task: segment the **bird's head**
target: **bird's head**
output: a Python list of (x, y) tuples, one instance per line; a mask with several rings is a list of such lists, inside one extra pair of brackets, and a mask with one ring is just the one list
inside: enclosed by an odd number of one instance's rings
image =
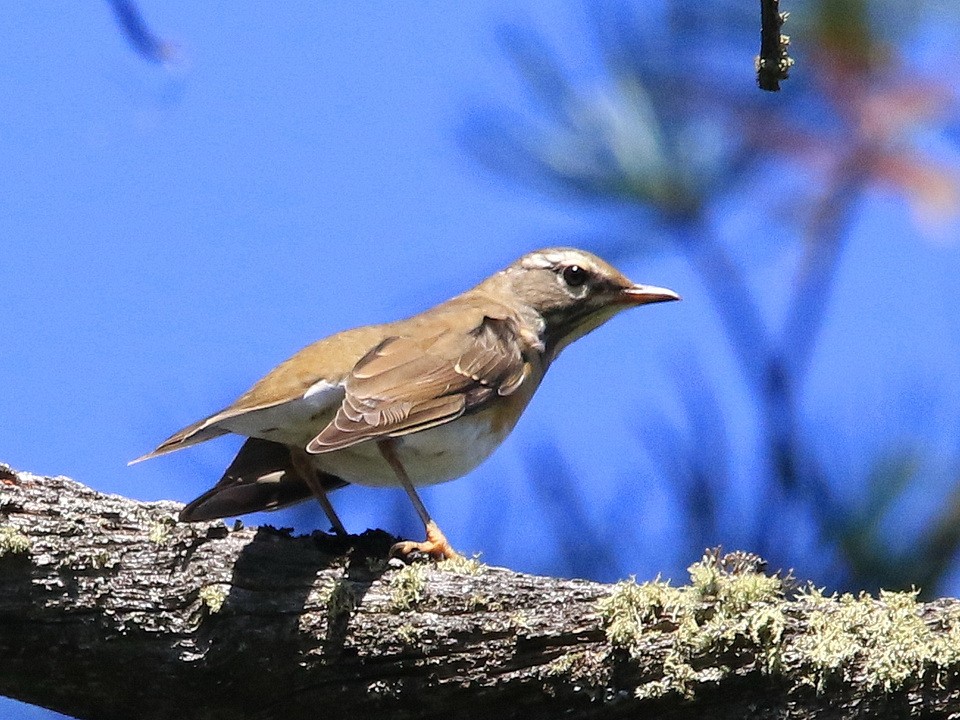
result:
[(633, 283), (614, 267), (591, 253), (571, 248), (551, 248), (532, 252), (520, 258), (500, 273), (499, 282), (512, 297), (515, 303), (535, 312), (543, 321), (543, 338), (547, 353), (552, 357), (569, 344), (596, 328), (621, 311), (633, 306), (681, 299), (678, 294), (669, 289)]

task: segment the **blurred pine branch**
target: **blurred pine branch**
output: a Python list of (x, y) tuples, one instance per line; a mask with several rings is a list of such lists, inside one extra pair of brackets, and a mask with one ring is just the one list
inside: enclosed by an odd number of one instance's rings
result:
[[(756, 92), (747, 67), (730, 64), (756, 37), (756, 17), (741, 2), (687, 3), (671, 0), (655, 5), (606, 0), (589, 4), (584, 32), (593, 40), (599, 72), (585, 80), (532, 26), (503, 27), (498, 39), (526, 94), (526, 107), (475, 109), (466, 120), (464, 139), (471, 154), (495, 172), (563, 198), (616, 209), (620, 255), (648, 254), (666, 247), (687, 260), (710, 297), (740, 371), (760, 432), (755, 466), (761, 468), (749, 532), (751, 549), (783, 565), (797, 565), (792, 549), (806, 547), (808, 563), (836, 588), (920, 587), (932, 594), (954, 563), (960, 541), (960, 484), (905, 553), (897, 549), (884, 524), (904, 497), (923, 491), (922, 463), (916, 456), (884, 453), (850, 478), (829, 462), (815, 442), (828, 425), (803, 413), (807, 373), (820, 344), (820, 333), (852, 232), (861, 218), (864, 195), (879, 186), (905, 200), (920, 220), (956, 216), (960, 204), (960, 173), (917, 141), (923, 132), (938, 132), (959, 117), (950, 86), (938, 77), (919, 77), (903, 56), (908, 30), (952, 12), (933, 3), (897, 3), (892, 0), (811, 0), (791, 5), (792, 51), (804, 59), (788, 90), (772, 98)], [(724, 501), (736, 481), (729, 460), (734, 439), (715, 390), (694, 365), (676, 378), (687, 429), (673, 427), (667, 417), (640, 435), (687, 514), (691, 547), (703, 547), (744, 528), (732, 528), (723, 515)], [(747, 250), (762, 243), (799, 257), (790, 286), (755, 290), (748, 281), (757, 261)], [(765, 236), (725, 240), (716, 227), (718, 206), (744, 205), (762, 221)], [(770, 303), (769, 292), (787, 297), (780, 323), (770, 324), (760, 309)], [(780, 185), (769, 182), (770, 167), (802, 181)], [(573, 483), (550, 486), (575, 508)], [(652, 219), (664, 233), (645, 231)], [(551, 477), (565, 477), (561, 468), (551, 467)], [(797, 539), (812, 528), (813, 540)], [(590, 534), (579, 519), (576, 532)]]

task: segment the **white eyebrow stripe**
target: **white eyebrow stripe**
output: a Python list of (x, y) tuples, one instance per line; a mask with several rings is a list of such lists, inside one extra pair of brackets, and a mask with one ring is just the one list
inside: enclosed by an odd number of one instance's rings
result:
[(561, 264), (577, 264), (587, 268), (594, 268), (594, 263), (587, 256), (573, 248), (561, 248), (533, 253), (522, 258), (521, 266), (526, 269), (546, 269), (555, 267)]

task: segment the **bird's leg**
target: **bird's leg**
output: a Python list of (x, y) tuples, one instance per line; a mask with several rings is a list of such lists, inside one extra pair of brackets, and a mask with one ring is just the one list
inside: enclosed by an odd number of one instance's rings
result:
[(386, 439), (376, 442), (381, 454), (394, 471), (401, 485), (406, 492), (425, 526), (427, 539), (423, 542), (404, 541), (396, 544), (390, 550), (390, 556), (406, 556), (415, 551), (423, 552), (436, 559), (461, 557), (451, 546), (442, 532), (430, 516), (427, 510), (417, 493), (396, 453), (393, 440)]
[(333, 507), (321, 482), (308, 454), (303, 449), (291, 446), (290, 451), (292, 464), (294, 469), (307, 485), (323, 509), (337, 535), (344, 536), (348, 533)]

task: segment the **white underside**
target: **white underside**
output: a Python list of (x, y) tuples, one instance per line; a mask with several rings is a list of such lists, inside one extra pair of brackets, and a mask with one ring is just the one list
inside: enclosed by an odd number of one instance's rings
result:
[[(472, 470), (490, 455), (508, 434), (510, 428), (505, 428), (498, 434), (492, 433), (486, 413), (477, 413), (440, 426), (393, 439), (397, 455), (414, 485), (436, 484), (460, 477)], [(344, 397), (342, 386), (321, 382), (312, 387), (301, 399), (222, 420), (215, 425), (233, 433), (303, 447), (332, 420)], [(310, 456), (318, 469), (335, 475), (350, 483), (378, 487), (399, 485), (396, 474), (383, 457), (375, 441), (367, 441), (346, 449)]]
[[(498, 447), (507, 433), (495, 434), (490, 431), (490, 424), (479, 414), (461, 418), (447, 424), (393, 439), (395, 450), (399, 459), (412, 483), (417, 486), (435, 484), (459, 478), (474, 469)], [(312, 456), (313, 462), (318, 469), (334, 474), (351, 483), (374, 487), (397, 486), (399, 482), (394, 471), (382, 456), (375, 441), (369, 441), (344, 449)]]

